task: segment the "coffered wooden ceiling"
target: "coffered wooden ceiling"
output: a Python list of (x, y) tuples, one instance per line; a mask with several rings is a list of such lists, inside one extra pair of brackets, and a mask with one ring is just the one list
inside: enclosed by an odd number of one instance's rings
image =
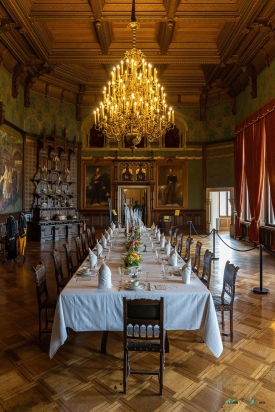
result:
[[(136, 17), (140, 25), (137, 35), (137, 48), (141, 49), (146, 56), (146, 60), (156, 66), (161, 84), (165, 87), (169, 102), (175, 105), (197, 105), (202, 101), (211, 102), (234, 99), (241, 90), (275, 57), (275, 0), (136, 0)], [(30, 82), (33, 90), (45, 87), (54, 87), (74, 103), (91, 104), (100, 100), (103, 87), (109, 80), (112, 67), (121, 61), (126, 50), (132, 48), (132, 35), (127, 26), (131, 18), (131, 0), (118, 1), (114, 0), (2, 0), (0, 7), (1, 24), (0, 31), (0, 38), (2, 42), (2, 57), (7, 48), (19, 64), (15, 70), (19, 71), (22, 82)]]

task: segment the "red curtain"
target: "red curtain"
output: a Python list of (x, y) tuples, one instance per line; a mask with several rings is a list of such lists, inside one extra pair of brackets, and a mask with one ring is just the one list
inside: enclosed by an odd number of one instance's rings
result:
[(241, 237), (242, 233), (241, 223), (242, 211), (243, 186), (244, 172), (244, 134), (243, 130), (237, 134), (235, 142), (235, 197), (235, 201), (237, 214), (236, 229), (235, 228), (236, 237)]
[(249, 240), (254, 243), (259, 243), (259, 220), (261, 208), (264, 164), (264, 116), (244, 130), (244, 144), (245, 166), (248, 190), (248, 194), (251, 217), (251, 224), (249, 234)]
[[(273, 208), (275, 214), (275, 143), (274, 139), (275, 129), (275, 113), (274, 111), (270, 113), (265, 117), (266, 146), (266, 158), (267, 170), (269, 178), (271, 196), (271, 200)], [(275, 251), (275, 234), (273, 238), (272, 250)]]

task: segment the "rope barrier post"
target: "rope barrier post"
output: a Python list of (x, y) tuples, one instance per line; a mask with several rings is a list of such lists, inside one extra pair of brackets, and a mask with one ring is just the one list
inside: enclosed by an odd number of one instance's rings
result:
[[(192, 238), (192, 221), (191, 220), (187, 223), (189, 223), (189, 237)], [(193, 244), (194, 243), (192, 240), (190, 244)]]
[(253, 288), (253, 292), (257, 294), (268, 294), (270, 293), (269, 289), (264, 288), (262, 287), (263, 279), (262, 257), (263, 245), (260, 244), (259, 247), (260, 265), (260, 287), (257, 287)]
[(215, 256), (215, 237), (216, 231), (217, 230), (213, 229), (213, 257), (210, 259), (215, 260), (219, 260), (219, 258)]

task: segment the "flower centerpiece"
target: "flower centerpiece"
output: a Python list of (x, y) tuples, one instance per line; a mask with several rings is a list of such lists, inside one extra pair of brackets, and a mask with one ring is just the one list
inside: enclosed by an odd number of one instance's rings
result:
[(133, 251), (138, 252), (139, 249), (142, 243), (141, 241), (137, 239), (132, 239), (134, 240), (131, 240), (127, 242), (126, 242), (125, 246), (127, 251)]
[(125, 232), (127, 237), (129, 238), (127, 239), (140, 239), (140, 234), (141, 236), (140, 230), (138, 226), (133, 226), (128, 229), (128, 233)]
[(129, 251), (129, 252), (124, 259), (124, 263), (125, 267), (129, 267), (138, 266), (142, 261), (142, 259), (140, 255), (139, 255), (134, 251)]

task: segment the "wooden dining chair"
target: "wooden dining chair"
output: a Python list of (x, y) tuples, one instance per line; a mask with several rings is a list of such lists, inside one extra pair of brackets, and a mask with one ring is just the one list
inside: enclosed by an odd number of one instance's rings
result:
[(96, 236), (95, 229), (92, 225), (91, 230), (92, 238), (93, 248), (96, 244)]
[(199, 276), (198, 277), (207, 288), (209, 289), (211, 276), (212, 270), (212, 259), (214, 256), (214, 255), (208, 248), (205, 252), (203, 261), (203, 265), (202, 274)]
[(95, 245), (95, 243), (93, 243), (92, 234), (91, 228), (87, 228), (86, 231), (87, 238), (88, 248), (90, 248), (92, 250)]
[(171, 246), (175, 248), (177, 247), (177, 238), (179, 230), (180, 229), (175, 229), (173, 232)]
[[(39, 340), (42, 340), (42, 333), (51, 333), (51, 329), (48, 328), (48, 324), (53, 322), (53, 316), (50, 320), (48, 316), (49, 315), (48, 311), (50, 310), (54, 311), (56, 307), (58, 296), (56, 295), (49, 295), (47, 287), (45, 266), (41, 261), (37, 266), (32, 268), (35, 275), (36, 287), (36, 292), (38, 305), (39, 317)], [(45, 329), (42, 328), (42, 323), (43, 311), (45, 311)]]
[(57, 288), (57, 294), (59, 294), (62, 289), (66, 286), (70, 279), (70, 277), (64, 277), (63, 273), (61, 257), (60, 252), (57, 250), (53, 250), (55, 251), (51, 253), (51, 255), (53, 259), (55, 271), (55, 275)]
[(83, 255), (82, 250), (80, 238), (81, 237), (78, 236), (74, 237), (74, 238), (76, 249), (76, 254), (78, 265), (79, 266), (84, 262), (85, 258)]
[(88, 251), (86, 235), (87, 234), (84, 233), (80, 234), (80, 240), (81, 242), (82, 254), (85, 259), (87, 257), (89, 252)]
[(70, 277), (77, 271), (78, 267), (78, 265), (74, 265), (73, 263), (72, 254), (72, 250), (71, 246), (67, 243), (66, 242), (63, 246), (65, 250), (67, 267), (68, 275), (68, 277)]
[(179, 233), (177, 237), (177, 252), (181, 257), (182, 252), (183, 242), (183, 233)]
[[(165, 356), (165, 342), (164, 319), (164, 299), (162, 296), (159, 300), (145, 299), (143, 298), (130, 300), (125, 297), (123, 298), (124, 316), (124, 358), (123, 381), (123, 389), (125, 394), (127, 390), (127, 383), (128, 379), (131, 374), (142, 374), (157, 375), (159, 382), (159, 394), (162, 395), (163, 389), (163, 379)], [(130, 359), (129, 352), (134, 351), (158, 352), (160, 357), (159, 362), (159, 370), (154, 370), (132, 369), (130, 366)]]
[(185, 249), (185, 255), (183, 256), (183, 260), (187, 262), (190, 258), (190, 254), (191, 246), (193, 238), (192, 239), (189, 235), (186, 240)]
[[(239, 267), (227, 261), (225, 266), (223, 280), (223, 286), (221, 295), (212, 295), (216, 311), (221, 312), (222, 320), (222, 331), (221, 335), (226, 336), (230, 336), (230, 341), (233, 342), (233, 309), (235, 294), (235, 286), (236, 278)], [(228, 334), (224, 332), (224, 312), (229, 311), (230, 315), (230, 333)]]
[(192, 271), (197, 275), (198, 275), (200, 267), (200, 263), (201, 253), (202, 243), (199, 241), (197, 241), (195, 249), (195, 255), (194, 262), (192, 266)]

